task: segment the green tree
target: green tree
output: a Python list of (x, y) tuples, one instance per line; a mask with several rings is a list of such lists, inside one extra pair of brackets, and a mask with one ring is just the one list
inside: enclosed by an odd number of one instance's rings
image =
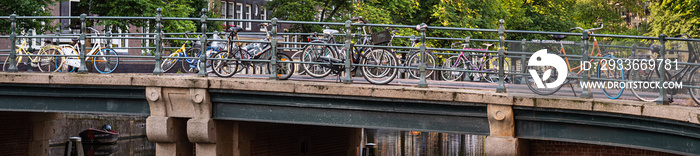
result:
[[(49, 6), (55, 5), (56, 1), (52, 0), (2, 0), (0, 3), (0, 12), (2, 12), (2, 16), (10, 16), (11, 14), (15, 14), (18, 16), (50, 16), (50, 11)], [(17, 30), (26, 30), (31, 28), (37, 30), (37, 32), (41, 32), (50, 31), (54, 27), (49, 24), (54, 20), (48, 19), (17, 19)], [(9, 20), (0, 20), (0, 34), (10, 34), (10, 24)]]
[[(538, 0), (504, 0), (504, 6), (507, 12), (509, 12), (509, 16), (505, 18), (506, 24), (506, 29), (513, 30), (551, 31), (556, 31), (558, 32), (567, 31), (575, 25), (575, 21), (572, 17), (572, 12), (576, 1), (572, 0), (554, 0), (550, 1)], [(507, 34), (508, 39), (516, 40), (525, 39), (546, 39), (550, 38), (544, 35), (530, 34)]]
[[(436, 9), (432, 15), (433, 18), (438, 19), (431, 25), (447, 27), (473, 28), (497, 29), (499, 27), (498, 20), (506, 17), (507, 13), (502, 6), (501, 1), (485, 0), (462, 1), (456, 0), (442, 0), (441, 3), (437, 4), (435, 8)], [(429, 33), (433, 36), (439, 36), (455, 38), (462, 38), (468, 36), (475, 38), (497, 38), (498, 33), (489, 33), (465, 31), (456, 31), (434, 30)], [(442, 47), (449, 46), (450, 43), (445, 42), (440, 44)]]
[(660, 34), (666, 34), (670, 36), (685, 33), (692, 37), (700, 37), (700, 0), (674, 0), (676, 1), (667, 0), (665, 1), (653, 1), (650, 6), (649, 9), (651, 13), (650, 17), (651, 23), (650, 22), (651, 30), (647, 35), (653, 36), (657, 36)]
[[(348, 18), (343, 16), (353, 8), (350, 1), (342, 0), (287, 0), (285, 1), (279, 0), (265, 2), (265, 7), (273, 11), (270, 17), (275, 17), (281, 20), (304, 21), (316, 21), (325, 22), (332, 21), (328, 19), (334, 19), (341, 21)], [(290, 29), (294, 32), (317, 32), (322, 29), (322, 25), (296, 24), (292, 24)]]
[[(156, 16), (156, 8), (162, 8), (162, 17), (190, 17), (199, 18), (201, 15), (201, 8), (207, 8), (208, 1), (204, 0), (170, 0), (166, 1), (158, 0), (89, 0), (87, 1), (81, 1), (78, 6), (80, 7), (89, 8), (84, 11), (98, 15), (103, 16), (152, 17)], [(127, 26), (132, 25), (138, 27), (150, 27), (152, 31), (155, 25), (154, 20), (126, 19), (111, 19), (107, 20), (95, 20), (94, 23), (105, 24), (103, 25), (117, 27), (123, 30), (127, 30)], [(200, 23), (199, 25), (199, 20), (195, 21), (185, 20), (165, 20), (161, 23), (164, 26), (163, 31), (168, 32), (174, 32), (197, 31), (202, 28)], [(220, 29), (220, 25), (212, 22), (208, 22), (208, 29)], [(214, 11), (208, 11), (207, 13), (208, 17), (213, 18), (218, 17), (220, 14)]]

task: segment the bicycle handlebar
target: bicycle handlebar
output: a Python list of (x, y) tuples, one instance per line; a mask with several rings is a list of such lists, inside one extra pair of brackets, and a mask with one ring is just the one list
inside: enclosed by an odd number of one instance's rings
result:
[(352, 18), (349, 20), (354, 21), (358, 21), (358, 20), (366, 24), (367, 23), (369, 23), (364, 19), (361, 17), (363, 16), (360, 16)]
[(571, 28), (570, 31), (577, 30), (577, 29), (580, 30), (585, 31), (583, 30), (588, 30), (590, 32), (598, 30), (603, 29), (603, 26), (604, 28), (602, 21), (601, 23), (600, 21), (599, 26), (598, 28), (584, 29), (580, 27)]

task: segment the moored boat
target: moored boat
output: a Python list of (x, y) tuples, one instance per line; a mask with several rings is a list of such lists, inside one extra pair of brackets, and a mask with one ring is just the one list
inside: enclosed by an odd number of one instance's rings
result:
[(111, 126), (107, 125), (105, 125), (102, 129), (98, 129), (90, 128), (80, 133), (79, 135), (82, 139), (82, 143), (87, 144), (108, 144), (115, 143), (118, 139), (119, 132), (115, 131), (111, 131)]

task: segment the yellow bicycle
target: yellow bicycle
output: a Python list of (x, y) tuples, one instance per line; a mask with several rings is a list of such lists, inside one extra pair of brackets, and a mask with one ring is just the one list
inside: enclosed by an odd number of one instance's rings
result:
[[(32, 54), (32, 53), (28, 44), (29, 40), (26, 38), (21, 38), (19, 46), (16, 46), (16, 52), (17, 56), (15, 59), (16, 62), (15, 67), (19, 66), (20, 62), (22, 62), (24, 57), (23, 55), (27, 55), (28, 62), (29, 68), (38, 67), (40, 71), (45, 72), (52, 72), (56, 71), (58, 67), (62, 66), (63, 61), (62, 57), (57, 57), (57, 55), (63, 55), (63, 54), (58, 46), (53, 45), (49, 42), (43, 46), (41, 48), (36, 54)], [(10, 57), (6, 57), (3, 66), (4, 71), (9, 69), (10, 63)], [(20, 34), (25, 35), (24, 31)]]

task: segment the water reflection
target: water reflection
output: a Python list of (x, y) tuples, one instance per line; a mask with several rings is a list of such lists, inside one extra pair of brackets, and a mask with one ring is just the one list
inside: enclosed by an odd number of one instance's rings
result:
[[(477, 135), (430, 132), (408, 131), (385, 130), (376, 130), (376, 141), (377, 155), (384, 156), (398, 156), (402, 155), (409, 156), (472, 156), (483, 155), (484, 137), (486, 136)], [(374, 130), (369, 130), (367, 134), (371, 135), (375, 134)], [(367, 137), (371, 140), (371, 136)]]

